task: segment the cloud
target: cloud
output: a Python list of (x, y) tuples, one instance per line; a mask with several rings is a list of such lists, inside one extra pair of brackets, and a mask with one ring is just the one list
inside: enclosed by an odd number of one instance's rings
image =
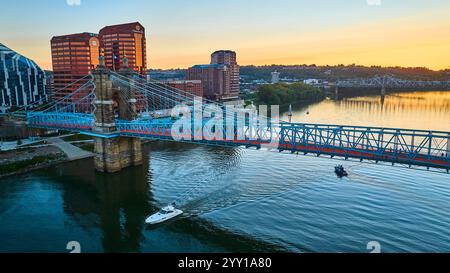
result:
[(380, 6), (382, 4), (381, 0), (366, 0), (367, 4), (370, 6)]
[(81, 0), (66, 0), (66, 3), (70, 6), (80, 6), (81, 4)]

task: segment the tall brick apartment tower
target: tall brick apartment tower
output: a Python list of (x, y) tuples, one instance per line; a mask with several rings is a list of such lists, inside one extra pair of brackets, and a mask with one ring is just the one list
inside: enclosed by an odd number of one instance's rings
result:
[(52, 62), (54, 77), (54, 99), (60, 99), (70, 94), (79, 88), (86, 81), (82, 81), (72, 84), (74, 82), (81, 79), (90, 73), (99, 63), (100, 43), (97, 34), (89, 33), (78, 33), (80, 34), (75, 34), (60, 36), (56, 36), (51, 39)]
[(100, 42), (105, 61), (106, 68), (117, 71), (123, 66), (122, 61), (127, 58), (128, 62), (129, 68), (145, 76), (147, 69), (146, 46), (145, 28), (140, 23), (136, 22), (134, 23), (130, 23), (105, 27), (100, 30), (99, 35)]
[(214, 52), (211, 56), (211, 65), (223, 65), (228, 68), (229, 76), (230, 87), (228, 92), (223, 95), (224, 99), (238, 99), (240, 92), (240, 68), (237, 62), (237, 57), (236, 52), (228, 50), (221, 50)]

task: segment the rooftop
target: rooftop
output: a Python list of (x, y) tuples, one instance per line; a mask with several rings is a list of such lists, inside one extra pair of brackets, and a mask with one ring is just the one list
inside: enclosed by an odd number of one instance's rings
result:
[(222, 68), (225, 66), (221, 64), (203, 64), (201, 65), (195, 65), (191, 68), (198, 68), (202, 69), (211, 68)]
[(0, 44), (0, 52), (4, 53), (2, 52), (10, 53), (11, 50), (11, 52), (13, 51), (1, 43)]
[(237, 52), (230, 50), (218, 50), (214, 52), (211, 54), (222, 53), (234, 53), (234, 54)]
[(145, 31), (145, 29), (143, 25), (138, 22), (134, 22), (130, 23), (120, 24), (116, 25), (112, 25), (104, 27), (100, 30), (100, 33), (105, 32), (112, 31), (116, 31), (120, 30), (127, 31), (131, 29), (138, 31)]
[(194, 83), (200, 83), (201, 85), (202, 81), (200, 80), (177, 80), (173, 81), (167, 81), (167, 83), (172, 84), (179, 84)]
[(83, 38), (98, 37), (98, 34), (86, 32), (82, 32), (84, 33), (77, 33), (73, 34), (65, 35), (56, 36), (52, 37), (52, 41), (55, 40), (64, 40), (72, 38)]

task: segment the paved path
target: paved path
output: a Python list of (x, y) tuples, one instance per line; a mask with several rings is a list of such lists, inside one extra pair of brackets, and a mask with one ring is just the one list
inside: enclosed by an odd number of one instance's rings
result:
[(63, 141), (60, 137), (54, 138), (47, 139), (48, 141), (62, 150), (67, 156), (69, 160), (77, 160), (86, 158), (93, 157), (94, 154), (84, 150), (64, 141), (64, 140)]

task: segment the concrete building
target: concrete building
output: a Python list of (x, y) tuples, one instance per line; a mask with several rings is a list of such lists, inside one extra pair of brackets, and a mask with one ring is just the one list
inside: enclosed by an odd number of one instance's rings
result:
[(4, 112), (14, 107), (28, 105), (47, 99), (46, 88), (46, 81), (45, 72), (33, 61), (19, 54), (0, 43), (0, 111)]
[(100, 42), (97, 34), (89, 33), (84, 33), (52, 37), (51, 41), (52, 61), (54, 77), (53, 81), (54, 99), (58, 100), (68, 95), (78, 89), (85, 81), (83, 80), (75, 84), (71, 84), (87, 76), (99, 63), (100, 46)]
[(307, 79), (303, 81), (304, 84), (311, 85), (315, 85), (320, 84), (321, 81), (317, 79)]
[(122, 62), (124, 58), (128, 58), (128, 64), (131, 69), (145, 76), (147, 70), (146, 45), (145, 29), (139, 22), (133, 22), (135, 23), (130, 23), (105, 27), (100, 30), (99, 35), (101, 46), (105, 59), (106, 67), (112, 70), (119, 70), (123, 66)]
[(276, 84), (279, 83), (280, 79), (280, 72), (276, 71), (274, 72), (272, 72), (271, 75), (271, 82), (272, 84)]

